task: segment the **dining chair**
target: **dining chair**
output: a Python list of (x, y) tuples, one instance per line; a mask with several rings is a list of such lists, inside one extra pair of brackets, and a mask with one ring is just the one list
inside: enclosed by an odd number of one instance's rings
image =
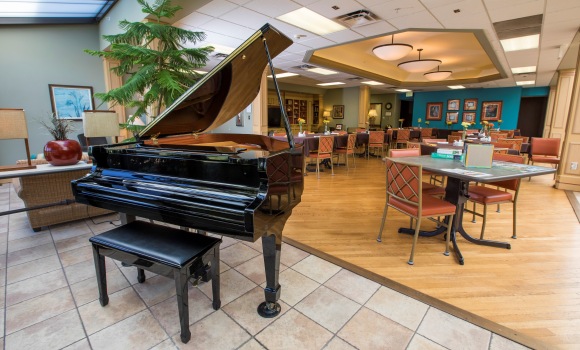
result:
[(355, 164), (355, 147), (357, 134), (349, 134), (348, 136), (347, 143), (346, 147), (339, 147), (334, 150), (334, 154), (336, 154), (337, 158), (337, 163), (339, 163), (341, 153), (345, 156), (345, 161), (347, 169), (349, 169), (348, 156), (348, 155), (352, 155), (353, 160), (353, 164)]
[(395, 141), (393, 136), (394, 134), (394, 129), (390, 128), (386, 130), (386, 137), (387, 141), (385, 143), (386, 149), (389, 150), (389, 149), (394, 148), (394, 141)]
[(458, 141), (463, 137), (461, 136), (454, 135), (450, 135), (447, 137), (447, 141), (450, 143), (454, 143), (452, 142)]
[(498, 142), (506, 144), (511, 144), (513, 149), (517, 150), (519, 153), (521, 150), (521, 146), (523, 142), (523, 140), (522, 139), (508, 138), (500, 138), (499, 137)]
[(319, 141), (318, 150), (309, 153), (308, 157), (316, 159), (316, 168), (317, 178), (320, 178), (320, 161), (325, 159), (329, 159), (332, 173), (334, 175), (333, 169), (332, 158), (334, 143), (334, 136), (320, 136)]
[(424, 128), (422, 129), (421, 130), (420, 141), (422, 141), (427, 138), (427, 139), (432, 137), (433, 132), (433, 128)]
[(397, 136), (395, 142), (395, 148), (398, 148), (399, 145), (405, 145), (405, 147), (407, 143), (410, 139), (411, 131), (410, 129), (399, 129), (397, 133)]
[(491, 142), (491, 143), (494, 147), (494, 153), (507, 154), (508, 152), (508, 150), (513, 149), (513, 144), (494, 141)]
[(557, 170), (560, 163), (559, 149), (560, 151), (560, 138), (542, 138), (532, 137), (530, 143), (530, 150), (528, 162), (529, 164), (531, 162), (532, 166), (535, 162), (542, 163), (546, 163), (554, 165)]
[(426, 138), (425, 140), (424, 138), (422, 142), (428, 144), (437, 144), (439, 142), (448, 142), (447, 139), (440, 139)]
[(380, 156), (383, 157), (384, 139), (384, 131), (369, 131), (369, 140), (367, 152), (367, 159), (369, 159), (369, 156), (371, 148), (375, 149), (379, 148), (381, 152)]
[[(455, 205), (444, 200), (427, 195), (425, 197), (422, 189), (424, 184), (422, 180), (422, 166), (408, 162), (399, 159), (387, 158), (386, 163), (386, 200), (381, 225), (377, 239), (378, 242), (382, 242), (382, 234), (385, 224), (388, 208), (391, 207), (408, 216), (417, 221), (415, 229), (410, 257), (408, 261), (408, 265), (413, 265), (415, 249), (419, 234), (422, 219), (426, 218), (448, 228), (447, 229), (445, 250), (444, 255), (449, 256), (449, 244), (451, 233), (451, 229), (456, 208)], [(448, 218), (447, 222), (434, 219), (439, 216), (444, 216)]]
[(513, 138), (515, 131), (513, 130), (508, 130), (507, 133), (507, 138)]
[(417, 142), (408, 141), (406, 147), (406, 148), (410, 149), (408, 148), (420, 148), (420, 144), (421, 143)]
[[(512, 203), (513, 207), (513, 215), (512, 238), (517, 238), (516, 231), (516, 207), (521, 179), (513, 179), (509, 180), (499, 181), (486, 184), (477, 184), (473, 186), (469, 186), (468, 190), (469, 196), (468, 201), (473, 202), (473, 210), (464, 209), (464, 211), (472, 214), (472, 222), (475, 222), (475, 216), (483, 217), (480, 239), (483, 239), (486, 225), (487, 215), (487, 206), (495, 204)], [(493, 153), (493, 160), (524, 164), (524, 156)], [(483, 213), (476, 212), (476, 204), (483, 204)]]
[[(406, 149), (393, 149), (389, 150), (388, 156), (391, 158), (395, 158), (410, 157), (421, 156), (420, 148), (408, 148)], [(445, 194), (445, 189), (441, 186), (437, 186), (433, 184), (429, 183), (424, 183), (422, 189), (424, 194), (435, 196), (443, 197)], [(423, 171), (423, 176), (427, 176), (432, 177), (433, 173), (427, 171)]]

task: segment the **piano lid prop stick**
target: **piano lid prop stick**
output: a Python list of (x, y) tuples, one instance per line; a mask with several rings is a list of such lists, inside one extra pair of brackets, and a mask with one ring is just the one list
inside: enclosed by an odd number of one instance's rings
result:
[(280, 107), (284, 121), (285, 129), (286, 129), (287, 137), (290, 146), (293, 150), (295, 147), (292, 132), (290, 126), (289, 120), (285, 110), (283, 102), (277, 82), (276, 76), (271, 58), (268, 47), (266, 38), (262, 38), (271, 72)]

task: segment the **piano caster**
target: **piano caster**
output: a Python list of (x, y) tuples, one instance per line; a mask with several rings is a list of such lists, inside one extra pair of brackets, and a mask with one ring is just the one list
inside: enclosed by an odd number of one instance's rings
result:
[(280, 305), (278, 303), (274, 302), (262, 302), (258, 307), (257, 309), (258, 313), (261, 317), (268, 318), (272, 318), (276, 316), (280, 313), (281, 309)]

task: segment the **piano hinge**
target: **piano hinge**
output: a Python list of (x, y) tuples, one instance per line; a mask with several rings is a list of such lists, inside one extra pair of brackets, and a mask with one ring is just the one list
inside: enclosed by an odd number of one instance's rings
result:
[(158, 143), (158, 136), (161, 134), (159, 133), (152, 135), (151, 138), (150, 138), (153, 143), (153, 144), (157, 145)]

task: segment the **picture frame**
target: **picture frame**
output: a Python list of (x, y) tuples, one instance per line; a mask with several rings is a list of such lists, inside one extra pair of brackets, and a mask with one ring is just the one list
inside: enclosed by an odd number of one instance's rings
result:
[(486, 101), (482, 102), (481, 121), (496, 121), (501, 119), (503, 101)]
[(244, 125), (244, 119), (242, 113), (239, 113), (236, 117), (236, 126), (241, 127), (245, 126)]
[(442, 119), (442, 115), (443, 103), (441, 102), (429, 102), (428, 104), (427, 102), (426, 113), (426, 120), (432, 120), (436, 121)]
[(343, 129), (343, 124), (339, 123), (335, 125), (335, 130), (340, 131)]
[(457, 112), (447, 112), (446, 117), (446, 122), (457, 123), (458, 123), (459, 120), (458, 119), (459, 113)]
[(459, 109), (460, 104), (460, 100), (458, 99), (449, 99), (447, 102), (447, 110), (450, 111), (458, 111)]
[(474, 112), (463, 112), (462, 121), (464, 122), (475, 123), (476, 121), (476, 113)]
[(81, 120), (83, 111), (88, 110), (94, 110), (93, 88), (89, 86), (60, 85), (56, 84), (49, 84), (49, 89), (52, 111), (58, 119)]
[(333, 119), (344, 119), (344, 105), (333, 105), (333, 109), (332, 114)]
[(471, 99), (465, 99), (464, 102), (464, 108), (463, 106), (464, 111), (473, 111), (477, 110), (477, 107), (478, 99), (474, 98), (469, 98)]

